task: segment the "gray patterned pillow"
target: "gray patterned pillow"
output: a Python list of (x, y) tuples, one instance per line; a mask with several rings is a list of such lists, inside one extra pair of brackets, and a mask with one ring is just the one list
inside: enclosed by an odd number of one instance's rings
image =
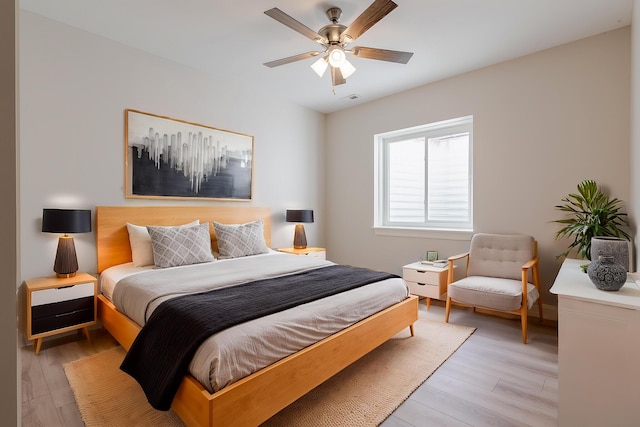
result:
[[(150, 265), (154, 265), (153, 251), (149, 234), (147, 230), (146, 226), (140, 226), (129, 223), (126, 223), (132, 255), (132, 261), (135, 267), (140, 267)], [(196, 220), (190, 223), (176, 226), (177, 227), (191, 226), (199, 224), (199, 220)]]
[(203, 224), (186, 227), (169, 227), (147, 226), (147, 229), (150, 236), (153, 252), (154, 264), (158, 267), (162, 268), (194, 264), (214, 261), (211, 248), (211, 243), (208, 222)]
[(213, 222), (218, 244), (218, 249), (220, 254), (220, 258), (233, 258), (259, 254), (266, 253), (269, 251), (264, 238), (264, 231), (262, 219), (257, 221), (241, 224), (224, 224)]

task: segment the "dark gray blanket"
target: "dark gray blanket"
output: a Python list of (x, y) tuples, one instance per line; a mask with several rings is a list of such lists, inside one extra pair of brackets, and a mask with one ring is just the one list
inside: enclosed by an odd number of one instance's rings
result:
[(281, 277), (256, 281), (203, 293), (173, 298), (159, 305), (139, 333), (121, 365), (121, 369), (138, 381), (152, 406), (160, 410), (169, 410), (182, 378), (188, 373), (188, 366), (198, 347), (210, 336), (229, 327), (306, 303), (381, 280), (399, 276), (362, 268), (339, 265), (334, 265)]

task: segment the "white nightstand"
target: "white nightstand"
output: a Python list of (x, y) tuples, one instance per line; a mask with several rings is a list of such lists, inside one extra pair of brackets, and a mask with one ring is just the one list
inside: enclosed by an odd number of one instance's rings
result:
[(403, 266), (403, 278), (407, 284), (411, 294), (426, 297), (426, 304), (428, 310), (430, 308), (431, 298), (442, 300), (446, 299), (448, 267), (439, 268), (417, 262)]
[(88, 327), (96, 323), (97, 289), (97, 279), (86, 273), (78, 273), (72, 278), (42, 277), (25, 281), (27, 310), (26, 317), (26, 329), (27, 339), (34, 339), (35, 353), (39, 354), (43, 337), (49, 336), (73, 330), (82, 329), (90, 342), (90, 337)]
[(304, 255), (316, 257), (323, 259), (326, 259), (326, 248), (309, 247), (304, 249), (286, 248), (280, 248), (276, 250), (284, 253), (288, 253), (298, 255)]

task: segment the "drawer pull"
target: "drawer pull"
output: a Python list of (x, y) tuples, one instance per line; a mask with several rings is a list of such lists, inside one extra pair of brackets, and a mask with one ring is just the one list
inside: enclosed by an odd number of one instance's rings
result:
[(83, 310), (73, 310), (75, 311), (67, 312), (68, 313), (55, 314), (55, 317), (58, 318), (72, 315), (77, 313)]
[(422, 286), (426, 286), (426, 284), (424, 283), (419, 283), (418, 281), (417, 285)]
[(63, 286), (56, 288), (55, 289), (57, 290), (71, 288), (75, 286), (76, 285), (66, 285), (68, 286)]

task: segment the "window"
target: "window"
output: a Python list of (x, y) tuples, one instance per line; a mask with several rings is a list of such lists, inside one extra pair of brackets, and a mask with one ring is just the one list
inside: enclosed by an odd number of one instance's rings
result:
[(377, 135), (375, 137), (376, 168), (375, 175), (375, 226), (393, 228), (472, 231), (472, 175), (471, 171), (472, 133), (473, 117), (465, 117)]

